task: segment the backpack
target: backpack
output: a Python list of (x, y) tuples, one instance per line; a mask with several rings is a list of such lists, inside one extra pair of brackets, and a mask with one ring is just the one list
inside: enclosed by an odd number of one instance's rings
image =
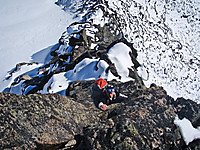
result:
[(100, 95), (103, 90), (103, 88), (104, 90), (107, 85), (108, 84), (106, 80), (105, 82), (105, 80), (101, 78), (99, 79), (93, 83), (90, 89), (91, 95), (93, 97), (97, 97), (95, 96)]
[(102, 89), (106, 87), (108, 83), (106, 83), (108, 82), (103, 79), (102, 78), (98, 79), (95, 83), (94, 81), (94, 84), (97, 84), (100, 89)]

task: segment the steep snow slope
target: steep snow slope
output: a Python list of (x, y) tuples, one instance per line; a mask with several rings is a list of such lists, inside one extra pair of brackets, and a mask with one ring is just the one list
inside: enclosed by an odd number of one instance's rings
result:
[[(200, 38), (199, 40), (200, 32), (200, 1), (193, 0), (193, 1), (185, 0), (187, 1), (151, 1), (150, 3), (146, 3), (142, 6), (147, 9), (146, 13), (148, 13), (149, 19), (158, 22), (160, 27), (154, 26), (152, 34), (156, 35), (150, 36), (143, 42), (143, 46), (139, 46), (140, 51), (139, 58), (140, 56), (140, 61), (149, 74), (149, 78), (147, 77), (146, 85), (149, 85), (152, 81), (162, 86), (166, 89), (169, 94), (175, 98), (179, 97), (183, 97), (197, 101), (199, 104), (200, 100), (200, 88), (199, 84), (200, 80), (200, 55), (199, 46)], [(165, 28), (162, 33), (159, 31)]]
[(13, 68), (14, 68), (17, 63), (25, 62), (29, 62), (31, 59), (35, 59), (35, 57), (30, 58), (36, 52), (40, 51), (40, 58), (36, 58), (41, 62), (46, 56), (51, 48), (51, 46), (57, 43), (62, 33), (65, 29), (72, 21), (72, 14), (62, 11), (60, 7), (55, 4), (55, 0), (20, 0), (17, 1), (13, 0), (8, 1), (0, 1), (0, 17), (1, 21), (0, 26), (0, 53), (1, 51), (0, 60), (1, 68), (0, 79), (0, 88), (1, 92), (7, 85), (7, 82), (2, 82), (5, 77), (7, 72)]

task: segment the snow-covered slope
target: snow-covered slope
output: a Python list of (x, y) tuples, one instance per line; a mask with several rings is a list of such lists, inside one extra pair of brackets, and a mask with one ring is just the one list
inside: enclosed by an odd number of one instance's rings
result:
[[(148, 1), (142, 0), (138, 0), (134, 1), (130, 0), (115, 0), (101, 1), (83, 1), (59, 0), (56, 4), (60, 6), (59, 11), (68, 14), (70, 9), (80, 22), (87, 21), (102, 27), (107, 23), (117, 20), (117, 22), (113, 24), (113, 28), (112, 32), (123, 35), (129, 42), (133, 43), (133, 47), (138, 50), (138, 60), (142, 66), (137, 70), (148, 87), (153, 82), (163, 87), (167, 90), (168, 94), (175, 98), (180, 97), (188, 98), (200, 103), (199, 81), (200, 83), (200, 69), (199, 64), (200, 59), (199, 46), (199, 37), (200, 33), (199, 20), (200, 14), (199, 1), (187, 1), (169, 1), (163, 0), (159, 1), (155, 0)], [(40, 92), (44, 93), (49, 92), (63, 92), (71, 81), (77, 80), (86, 80), (98, 78), (99, 76), (108, 78), (109, 79), (116, 78), (111, 74), (106, 74), (107, 63), (103, 62), (98, 63), (100, 69), (98, 72), (85, 74), (89, 72), (94, 72), (94, 68), (88, 72), (88, 68), (94, 67), (98, 60), (87, 59), (80, 62), (73, 70), (53, 75), (44, 87)], [(20, 68), (19, 68), (17, 73), (12, 72), (12, 77), (2, 83), (1, 90), (7, 87), (14, 93), (23, 94), (23, 82), (11, 87), (11, 83), (16, 82), (16, 77), (25, 73), (32, 77), (36, 75), (41, 76), (43, 75), (38, 74), (39, 67), (49, 62), (52, 57), (49, 55), (49, 51), (57, 49), (52, 47), (46, 51), (40, 51), (34, 55), (34, 62), (39, 62), (39, 64), (30, 65), (35, 67), (35, 71), (27, 64)], [(62, 35), (65, 44), (60, 46), (57, 52), (61, 55), (66, 52), (70, 52), (70, 47), (67, 43), (72, 34), (86, 27), (89, 28), (85, 33), (95, 39), (93, 32), (97, 30), (88, 23), (84, 26), (74, 25), (69, 26), (67, 30)], [(120, 61), (124, 59), (126, 53), (124, 52), (118, 57), (114, 55), (115, 59), (109, 58), (113, 61), (118, 60), (116, 63), (121, 72), (121, 76), (126, 76), (126, 70), (121, 70)], [(43, 46), (22, 54), (24, 54), (20, 62), (29, 60), (24, 58), (29, 57), (38, 50), (46, 47)], [(59, 64), (52, 64), (49, 69), (49, 73), (59, 68)], [(51, 38), (47, 34), (39, 45), (45, 41), (50, 41)], [(126, 68), (131, 67), (130, 63), (127, 58), (127, 64)], [(23, 45), (25, 47), (26, 42), (22, 43), (21, 50), (24, 51)], [(22, 71), (24, 66), (24, 68), (30, 67), (30, 70)], [(94, 48), (96, 45), (92, 43), (91, 48)], [(40, 61), (38, 56), (44, 56)], [(25, 42), (26, 37), (21, 39)], [(122, 44), (119, 49), (125, 46)], [(48, 90), (51, 84), (51, 91)], [(67, 17), (71, 19), (72, 15)], [(55, 28), (47, 28), (50, 29), (55, 30)], [(39, 34), (42, 31), (38, 30)], [(49, 24), (46, 20), (47, 26)], [(36, 32), (38, 28), (34, 30)], [(36, 71), (38, 73), (32, 73)], [(29, 88), (35, 88), (30, 86)], [(51, 5), (51, 7), (56, 7)], [(38, 45), (34, 43), (33, 45)]]
[[(1, 51), (0, 60), (1, 68), (0, 79), (0, 88), (1, 92), (8, 84), (7, 82), (2, 82), (5, 78), (7, 72), (14, 68), (17, 63), (33, 61), (38, 61), (42, 63), (52, 46), (56, 44), (62, 33), (65, 29), (71, 23), (73, 19), (71, 13), (62, 11), (60, 7), (55, 4), (55, 0), (27, 0), (17, 0), (19, 1), (12, 0), (7, 1), (0, 1), (0, 21), (1, 19), (0, 28), (0, 53)], [(36, 52), (40, 53), (34, 58)]]
[(116, 11), (120, 21), (121, 21), (121, 28), (125, 36), (130, 41), (134, 43), (134, 48), (138, 49), (138, 59), (142, 66), (139, 70), (140, 74), (143, 78), (146, 85), (148, 86), (153, 82), (164, 87), (167, 90), (168, 94), (175, 98), (179, 97), (183, 97), (194, 100), (199, 102), (200, 98), (200, 57), (199, 45), (200, 27), (199, 21), (200, 9), (199, 1), (188, 1), (190, 0), (182, 1), (167, 1), (163, 0), (159, 1), (155, 0), (147, 1), (143, 0), (133, 1), (128, 0), (124, 1), (119, 1), (109, 0), (108, 5)]

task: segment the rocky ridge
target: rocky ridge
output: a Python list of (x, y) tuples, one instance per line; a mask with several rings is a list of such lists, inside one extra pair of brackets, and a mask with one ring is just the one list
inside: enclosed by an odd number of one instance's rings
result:
[[(19, 94), (32, 94), (37, 92), (44, 93), (49, 93), (51, 89), (51, 79), (54, 75), (69, 71), (74, 69), (76, 65), (86, 58), (95, 59), (99, 59), (96, 66), (97, 66), (99, 61), (104, 60), (108, 65), (106, 73), (110, 71), (112, 74), (120, 80), (121, 76), (117, 72), (115, 64), (110, 60), (107, 54), (110, 48), (116, 44), (121, 42), (127, 45), (131, 50), (130, 56), (133, 64), (133, 68), (129, 68), (129, 77), (133, 78), (133, 79), (137, 78), (137, 81), (142, 83), (142, 81), (138, 75), (136, 70), (140, 65), (136, 58), (138, 57), (137, 50), (133, 47), (133, 43), (127, 41), (117, 24), (116, 17), (112, 16), (109, 22), (101, 27), (101, 25), (92, 23), (91, 18), (87, 21), (85, 19), (92, 14), (92, 9), (103, 8), (98, 0), (88, 11), (80, 22), (74, 22), (68, 27), (66, 32), (64, 32), (59, 40), (59, 45), (50, 51), (51, 60), (45, 64), (35, 69), (36, 71), (34, 75), (28, 72), (21, 75), (14, 79), (13, 83), (11, 84), (10, 88), (7, 88), (3, 91), (8, 92), (20, 91)], [(20, 70), (21, 66), (28, 66), (38, 64), (36, 63), (21, 63), (16, 65), (16, 66), (7, 78), (7, 79), (12, 78), (13, 74)], [(95, 69), (96, 71), (100, 68), (96, 67)], [(98, 76), (101, 77), (101, 74)]]
[(116, 89), (125, 94), (128, 95), (129, 99), (121, 103), (110, 105), (107, 111), (103, 112), (94, 106), (90, 96), (89, 88), (94, 81), (76, 81), (71, 83), (67, 91), (67, 96), (62, 96), (58, 94), (32, 94), (25, 96), (21, 96), (10, 93), (0, 93), (0, 108), (1, 106), (0, 121), (1, 134), (0, 139), (0, 147), (4, 149), (91, 149), (167, 149), (191, 149), (198, 150), (200, 146), (199, 140), (194, 141), (188, 145), (186, 145), (177, 126), (173, 122), (177, 114), (181, 119), (185, 117), (189, 119), (195, 128), (200, 126), (200, 106), (193, 101), (180, 98), (175, 101), (172, 97), (168, 96), (164, 89), (154, 84), (149, 88), (141, 87), (137, 82), (133, 81), (122, 83), (118, 81), (109, 81), (116, 86)]
[[(124, 34), (124, 30), (130, 30), (127, 26), (131, 21), (138, 24), (134, 27), (143, 27), (151, 28), (155, 27), (164, 29), (161, 32), (169, 31), (167, 26), (162, 26), (162, 23), (153, 23), (142, 21), (142, 25), (140, 21), (146, 17), (145, 13), (139, 13), (139, 17), (130, 16), (129, 21), (117, 14), (115, 9), (109, 7), (108, 3), (100, 1), (94, 1), (90, 0), (80, 4), (81, 7), (74, 5), (65, 5), (58, 0), (58, 4), (63, 4), (64, 8), (69, 7), (76, 8), (77, 16), (82, 15), (82, 20), (71, 24), (63, 34), (59, 40), (59, 44), (52, 49), (50, 53), (51, 60), (44, 65), (36, 68), (37, 73), (33, 75), (25, 73), (17, 77), (13, 82), (10, 88), (6, 89), (0, 96), (1, 107), (0, 122), (1, 134), (0, 147), (4, 149), (98, 149), (196, 149), (200, 149), (199, 140), (194, 141), (187, 146), (184, 142), (179, 129), (173, 124), (176, 114), (181, 118), (185, 117), (191, 121), (194, 127), (200, 126), (200, 122), (199, 118), (200, 114), (200, 106), (193, 101), (180, 98), (176, 100), (169, 96), (163, 88), (156, 85), (152, 84), (150, 88), (145, 87), (143, 81), (136, 71), (140, 64), (136, 59), (138, 56), (138, 52), (134, 47), (140, 48), (141, 42), (136, 40), (135, 43), (131, 43), (130, 37)], [(64, 91), (66, 96), (62, 96), (58, 94), (39, 94), (43, 90), (49, 92), (51, 89), (51, 84), (47, 84), (54, 75), (72, 70), (75, 66), (85, 58), (98, 58), (105, 61), (108, 65), (107, 71), (110, 71), (118, 80), (108, 81), (115, 85), (117, 90), (129, 96), (128, 100), (119, 104), (111, 105), (107, 111), (103, 112), (94, 107), (93, 103), (90, 97), (89, 88), (94, 81), (76, 81), (71, 83)], [(124, 83), (120, 82), (120, 76), (116, 69), (115, 65), (109, 58), (107, 53), (112, 46), (120, 42), (126, 44), (131, 50), (130, 56), (133, 63), (133, 67), (129, 69), (129, 76), (134, 80)], [(159, 37), (156, 41), (162, 41), (166, 45), (176, 50), (180, 48), (180, 43), (176, 41), (163, 41)], [(99, 22), (95, 23), (95, 15), (97, 10), (103, 12), (102, 16), (106, 23), (102, 25)], [(38, 63), (19, 63), (16, 67), (10, 74), (9, 79), (23, 66), (34, 65)], [(144, 41), (144, 35), (137, 32), (131, 32), (131, 36)], [(12, 92), (14, 88), (19, 88), (24, 95), (19, 96), (8, 92)], [(131, 2), (141, 12), (145, 9), (135, 1)], [(171, 32), (167, 32), (163, 38), (168, 40)], [(123, 5), (128, 6), (124, 2), (120, 1)], [(129, 8), (125, 7), (121, 10)]]

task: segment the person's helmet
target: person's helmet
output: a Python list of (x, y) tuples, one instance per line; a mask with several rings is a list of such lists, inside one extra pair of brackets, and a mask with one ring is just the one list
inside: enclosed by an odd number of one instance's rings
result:
[(113, 85), (107, 85), (106, 90), (106, 92), (110, 92), (108, 93), (113, 92), (115, 91), (115, 90)]

